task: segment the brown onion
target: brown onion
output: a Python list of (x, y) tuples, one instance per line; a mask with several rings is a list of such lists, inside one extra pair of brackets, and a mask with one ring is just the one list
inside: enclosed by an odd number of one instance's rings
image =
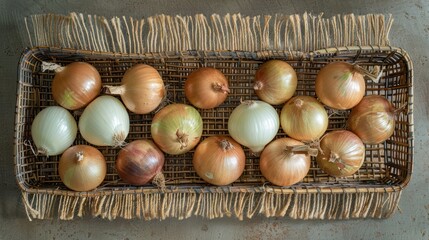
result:
[(362, 165), (365, 157), (365, 149), (364, 145), (358, 136), (351, 132), (346, 130), (337, 130), (325, 134), (320, 143), (321, 153), (320, 151), (316, 159), (318, 164), (323, 171), (332, 176), (337, 177), (342, 177), (349, 176), (357, 172)]
[(229, 92), (230, 92), (229, 88), (228, 81), (222, 72), (216, 69), (208, 67), (205, 67), (197, 69), (190, 74), (185, 82), (185, 95), (192, 105), (202, 109), (208, 109), (216, 107), (223, 103), (227, 97)]
[(241, 146), (231, 138), (226, 136), (214, 136), (207, 138), (200, 143), (196, 149), (193, 158), (193, 165), (197, 174), (206, 182), (216, 185), (227, 185), (235, 181), (240, 177), (244, 170), (245, 164), (245, 155)]
[(301, 147), (305, 148), (306, 146), (302, 142), (289, 138), (279, 138), (267, 145), (260, 156), (260, 169), (263, 176), (270, 182), (279, 186), (289, 186), (299, 182), (306, 176), (310, 168), (311, 160), (310, 156), (307, 151), (300, 150)]
[(328, 126), (328, 115), (322, 104), (319, 103), (314, 97), (308, 96), (296, 96), (289, 100), (283, 107), (280, 116), (281, 127), (287, 135), (295, 139), (303, 141), (316, 141), (324, 134)]
[(143, 185), (154, 179), (164, 179), (163, 175), (161, 171), (164, 164), (164, 155), (160, 149), (150, 140), (135, 140), (121, 149), (116, 160), (116, 169), (121, 179), (129, 184), (138, 185)]
[(77, 145), (69, 148), (63, 153), (59, 161), (59, 175), (63, 183), (69, 188), (76, 191), (89, 191), (94, 189), (102, 183), (106, 175), (106, 164), (105, 159), (101, 152), (92, 146), (84, 145)]
[(145, 64), (137, 64), (127, 70), (124, 75), (120, 86), (104, 86), (107, 94), (120, 95), (122, 100), (129, 111), (139, 114), (146, 114), (156, 109), (165, 98), (166, 92), (163, 81), (158, 71), (154, 68)]
[(393, 135), (395, 128), (395, 114), (396, 110), (386, 98), (376, 95), (372, 95), (368, 96), (365, 96), (359, 104), (353, 108), (347, 122), (349, 129), (361, 138), (362, 141), (366, 144), (378, 144), (383, 142), (391, 136)]
[(297, 87), (297, 76), (295, 70), (287, 62), (279, 60), (271, 60), (261, 65), (256, 72), (255, 77), (254, 89), (258, 97), (262, 100), (270, 104), (275, 105), (281, 104), (285, 102), (293, 96)]
[(322, 103), (332, 108), (342, 110), (350, 109), (358, 104), (365, 94), (366, 87), (364, 77), (359, 67), (346, 62), (334, 62), (327, 65), (320, 70), (315, 81), (315, 88), (316, 94)]
[(203, 128), (203, 124), (201, 116), (197, 110), (190, 105), (182, 104), (170, 104), (156, 113), (152, 120), (151, 129), (151, 134), (154, 141), (160, 148), (163, 152), (174, 155), (186, 153), (195, 147), (198, 143), (201, 137)]
[(71, 110), (75, 110), (84, 107), (94, 99), (100, 92), (102, 83), (100, 75), (96, 68), (91, 65), (91, 64), (83, 62), (73, 62), (64, 67), (55, 68), (56, 73), (54, 78), (52, 81), (52, 94), (55, 101), (64, 108)]

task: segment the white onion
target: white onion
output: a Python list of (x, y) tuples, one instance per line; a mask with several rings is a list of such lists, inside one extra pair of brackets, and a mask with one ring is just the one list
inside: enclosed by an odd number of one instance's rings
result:
[(57, 106), (50, 106), (38, 113), (34, 119), (31, 128), (31, 133), (33, 141), (37, 148), (37, 153), (49, 156), (58, 155), (62, 153), (73, 144), (77, 134), (77, 125), (75, 120), (71, 114), (64, 108)]
[(86, 107), (79, 120), (79, 130), (85, 140), (94, 145), (101, 146), (111, 146), (115, 147), (123, 145), (124, 142), (129, 132), (129, 116), (125, 107), (119, 100), (111, 96), (100, 96), (93, 101)]
[(272, 106), (265, 102), (257, 100), (253, 100), (249, 101), (245, 101), (233, 110), (228, 121), (228, 131), (232, 138), (242, 145), (248, 147), (252, 152), (257, 153), (262, 151), (266, 144), (268, 144), (277, 134), (279, 127), (279, 116), (276, 110)]

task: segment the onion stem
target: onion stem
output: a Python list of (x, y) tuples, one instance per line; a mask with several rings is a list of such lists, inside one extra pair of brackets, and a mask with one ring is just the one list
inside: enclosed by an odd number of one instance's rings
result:
[(124, 85), (116, 86), (107, 85), (103, 87), (103, 92), (107, 94), (116, 95), (121, 95), (125, 93), (125, 89)]
[(166, 183), (164, 174), (161, 171), (157, 173), (154, 177), (152, 181), (152, 183), (161, 189), (161, 191), (165, 191), (166, 187), (165, 183)]
[(263, 87), (263, 82), (261, 81), (256, 81), (253, 88), (255, 89), (253, 90), (261, 90)]
[(378, 83), (380, 78), (382, 74), (382, 71), (379, 66), (375, 66), (372, 72), (371, 72), (366, 69), (362, 67), (357, 64), (353, 64), (354, 69), (355, 71), (353, 74), (357, 72), (365, 76), (366, 76), (372, 80), (373, 82)]
[(77, 162), (81, 162), (84, 158), (83, 152), (81, 151), (77, 152), (76, 153), (76, 158)]
[(212, 86), (213, 90), (221, 92), (225, 94), (230, 93), (230, 89), (226, 86), (223, 84), (217, 82), (213, 82), (215, 83), (212, 83)]
[(233, 149), (233, 145), (227, 140), (226, 139), (222, 139), (220, 142), (221, 149), (224, 151), (229, 151), (227, 150)]

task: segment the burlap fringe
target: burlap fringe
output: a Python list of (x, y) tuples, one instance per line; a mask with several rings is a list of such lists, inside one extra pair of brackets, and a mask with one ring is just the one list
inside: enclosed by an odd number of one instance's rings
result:
[(261, 193), (249, 192), (232, 192), (228, 193), (222, 192), (182, 192), (117, 194), (103, 195), (93, 197), (58, 195), (43, 193), (34, 194), (23, 192), (23, 201), (29, 219), (53, 219), (56, 215), (63, 220), (69, 220), (87, 215), (112, 220), (117, 218), (132, 219), (136, 218), (148, 220), (157, 219), (162, 220), (168, 218), (186, 219), (192, 216), (199, 216), (210, 219), (225, 217), (235, 217), (241, 220), (259, 215), (270, 217), (288, 217), (294, 219), (342, 219), (365, 218), (386, 218), (395, 212), (400, 199), (401, 191), (394, 192), (373, 192), (335, 193), (300, 193), (289, 194), (266, 192)]
[(201, 14), (193, 16), (179, 16), (159, 15), (138, 19), (131, 17), (115, 17), (108, 19), (102, 16), (90, 15), (84, 15), (80, 13), (71, 13), (67, 16), (52, 14), (34, 15), (25, 20), (26, 29), (29, 36), (30, 46), (45, 46), (109, 52), (132, 53), (159, 52), (197, 50), (233, 50), (246, 51), (279, 50), (307, 52), (330, 47), (371, 45), (388, 46), (389, 42), (388, 36), (393, 20), (392, 15), (372, 14), (356, 16), (354, 14), (338, 15), (328, 18), (323, 17), (323, 14), (315, 15), (307, 13), (300, 15), (287, 15), (243, 16), (239, 14), (227, 14), (223, 16), (216, 14), (207, 17)]

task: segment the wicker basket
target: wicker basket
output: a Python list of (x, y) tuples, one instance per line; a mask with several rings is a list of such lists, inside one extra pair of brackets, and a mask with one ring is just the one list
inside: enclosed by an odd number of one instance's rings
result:
[[(113, 219), (117, 217), (131, 218), (138, 217), (147, 219), (172, 217), (185, 218), (194, 214), (211, 218), (229, 215), (252, 217), (256, 213), (262, 213), (268, 216), (288, 216), (302, 219), (325, 218), (331, 219), (374, 217), (387, 217), (395, 211), (402, 188), (406, 186), (411, 177), (413, 136), (412, 120), (412, 75), (410, 62), (405, 52), (396, 48), (368, 47), (350, 47), (321, 50), (306, 54), (295, 53), (293, 58), (286, 52), (274, 52), (190, 51), (177, 53), (123, 54), (113, 54), (52, 48), (36, 48), (26, 51), (20, 60), (15, 134), (16, 138), (15, 152), (16, 176), (24, 197), (29, 216), (37, 218), (50, 218), (56, 213), (52, 210), (58, 208), (61, 219), (73, 218), (75, 214), (82, 215), (89, 210), (93, 215)], [(282, 59), (290, 63), (296, 70), (299, 80), (296, 94), (314, 96), (314, 81), (319, 69), (328, 63), (334, 61), (356, 62), (367, 67), (380, 66), (384, 73), (379, 84), (367, 80), (367, 94), (377, 94), (385, 96), (397, 107), (407, 103), (408, 114), (400, 114), (393, 136), (383, 144), (367, 145), (365, 162), (360, 170), (351, 177), (341, 178), (330, 177), (321, 171), (313, 158), (310, 171), (303, 181), (291, 187), (275, 187), (266, 182), (259, 171), (258, 158), (246, 150), (246, 164), (244, 174), (232, 186), (216, 187), (206, 184), (196, 174), (192, 166), (192, 152), (179, 156), (167, 155), (163, 171), (167, 180), (167, 188), (164, 193), (151, 184), (141, 187), (129, 186), (120, 180), (114, 167), (115, 158), (119, 149), (104, 147), (99, 148), (107, 159), (108, 173), (102, 186), (91, 192), (72, 192), (62, 184), (58, 174), (58, 157), (36, 157), (26, 142), (31, 140), (30, 127), (34, 116), (45, 107), (55, 105), (51, 93), (51, 82), (54, 72), (41, 73), (41, 61), (55, 62), (63, 65), (75, 61), (85, 61), (91, 63), (99, 70), (104, 84), (119, 84), (125, 70), (136, 63), (146, 63), (159, 70), (168, 89), (168, 100), (172, 102), (187, 103), (183, 90), (184, 81), (190, 72), (202, 66), (210, 66), (221, 70), (230, 80), (231, 92), (226, 101), (218, 108), (211, 110), (200, 110), (204, 125), (203, 137), (228, 133), (227, 128), (228, 116), (241, 99), (257, 99), (252, 87), (253, 76), (259, 64), (270, 59)], [(153, 114), (139, 115), (130, 113), (131, 127), (127, 142), (138, 139), (150, 138), (150, 125)], [(348, 113), (331, 116), (328, 130), (344, 129)], [(79, 134), (74, 144), (87, 144)], [(74, 112), (77, 121), (80, 112)], [(285, 136), (280, 130), (277, 137)], [(275, 106), (279, 112), (282, 106)]]

